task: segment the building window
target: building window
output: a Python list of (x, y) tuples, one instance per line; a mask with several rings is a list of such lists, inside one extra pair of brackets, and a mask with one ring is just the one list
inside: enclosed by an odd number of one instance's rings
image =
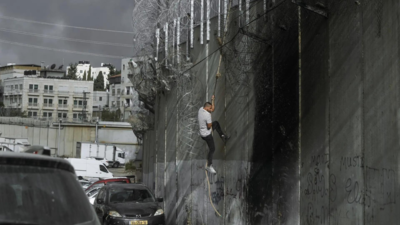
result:
[(61, 118), (66, 119), (67, 117), (67, 113), (60, 113), (59, 111), (58, 116), (58, 118)]
[(50, 112), (43, 112), (43, 117), (46, 118), (51, 118), (52, 117), (52, 113)]
[(44, 93), (53, 93), (53, 86), (51, 85), (44, 85)]
[(112, 96), (115, 96), (115, 89), (112, 89)]
[(29, 102), (28, 106), (38, 106), (38, 105), (37, 102), (38, 104), (38, 99), (36, 98), (29, 98), (28, 101)]
[(38, 91), (38, 85), (36, 84), (29, 84), (29, 92), (33, 92), (37, 93)]
[(125, 64), (123, 64), (123, 70), (125, 70)]
[(102, 97), (99, 97), (99, 101), (102, 101)]
[(23, 89), (23, 85), (21, 83), (19, 86), (20, 91), (21, 90)]
[(119, 89), (117, 89), (117, 95), (120, 95), (121, 90)]
[(16, 84), (14, 88), (17, 89), (18, 89), (18, 85)]
[(44, 107), (52, 107), (53, 105), (53, 99), (43, 99), (44, 103), (43, 101), (44, 105)]
[(35, 111), (28, 111), (28, 117), (37, 117), (37, 112)]

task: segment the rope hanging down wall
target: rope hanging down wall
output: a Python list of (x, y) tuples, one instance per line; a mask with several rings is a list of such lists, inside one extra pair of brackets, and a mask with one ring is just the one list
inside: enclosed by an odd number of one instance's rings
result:
[[(229, 10), (227, 16), (227, 18), (224, 25), (226, 29), (225, 30), (222, 42), (218, 37), (218, 40), (220, 44), (220, 46), (223, 46), (225, 41), (228, 30), (228, 26), (229, 16), (231, 12), (231, 6), (232, 0), (229, 1), (229, 7), (228, 5)], [(216, 75), (216, 79), (213, 92), (213, 95), (215, 95), (216, 88), (217, 86), (218, 78), (222, 76), (220, 72), (220, 69), (223, 55), (221, 50), (220, 53), (218, 68)], [(205, 171), (206, 175), (208, 184), (208, 193), (210, 201), (211, 204), (217, 215), (218, 215), (221, 217), (222, 217), (221, 215), (215, 207), (212, 200), (211, 196), (210, 183), (208, 175), (207, 170)], [(206, 165), (207, 167), (207, 162)]]

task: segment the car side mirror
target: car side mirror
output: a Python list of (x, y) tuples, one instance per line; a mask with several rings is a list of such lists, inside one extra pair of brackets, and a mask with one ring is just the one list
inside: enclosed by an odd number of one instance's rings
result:
[(156, 199), (158, 203), (159, 202), (163, 202), (163, 198), (161, 197)]
[(103, 199), (97, 199), (97, 203), (99, 204), (103, 204), (104, 203)]

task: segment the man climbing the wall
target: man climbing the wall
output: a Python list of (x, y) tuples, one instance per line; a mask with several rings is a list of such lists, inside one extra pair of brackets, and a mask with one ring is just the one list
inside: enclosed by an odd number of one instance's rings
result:
[(211, 115), (215, 108), (214, 107), (214, 101), (215, 97), (213, 94), (212, 98), (212, 102), (206, 102), (203, 107), (200, 108), (198, 112), (198, 117), (200, 133), (202, 139), (205, 140), (209, 148), (209, 152), (207, 157), (208, 159), (206, 170), (207, 170), (211, 173), (216, 174), (215, 170), (212, 166), (212, 159), (215, 148), (214, 142), (212, 134), (212, 130), (216, 130), (217, 132), (220, 136), (223, 141), (226, 142), (230, 137), (223, 133), (219, 124), (217, 120), (212, 122)]

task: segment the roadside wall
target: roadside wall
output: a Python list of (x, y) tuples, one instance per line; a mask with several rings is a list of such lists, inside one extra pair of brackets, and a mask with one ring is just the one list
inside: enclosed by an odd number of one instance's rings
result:
[[(24, 123), (24, 125), (20, 125), (21, 118), (11, 118), (8, 120), (3, 117), (0, 126), (0, 131), (2, 137), (27, 138), (31, 145), (45, 145), (53, 149), (58, 148), (58, 126), (54, 127), (50, 123), (44, 122), (34, 124)], [(133, 132), (130, 128), (114, 128), (105, 126), (98, 129), (98, 137), (99, 143), (114, 144), (128, 151), (128, 158), (134, 158), (141, 159), (142, 156), (141, 149)], [(60, 149), (58, 153), (59, 156), (72, 157), (76, 157), (76, 142), (95, 142), (95, 134), (96, 130), (94, 125), (84, 126), (69, 126), (62, 123), (60, 131)], [(139, 152), (139, 154), (135, 154), (135, 152)]]

